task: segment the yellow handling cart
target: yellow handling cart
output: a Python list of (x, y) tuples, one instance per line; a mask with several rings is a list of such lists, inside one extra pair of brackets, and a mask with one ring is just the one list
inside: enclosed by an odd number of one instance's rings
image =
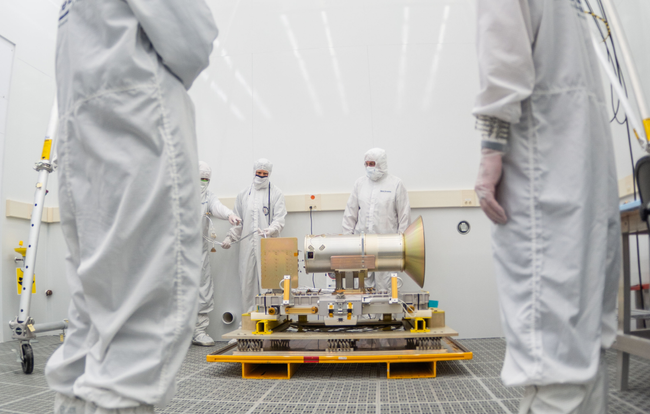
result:
[[(396, 334), (382, 338), (374, 338), (375, 335), (349, 334), (343, 336), (329, 335), (329, 339), (263, 339), (261, 348), (257, 351), (240, 351), (240, 343), (226, 346), (207, 356), (207, 362), (217, 362), (240, 363), (242, 367), (242, 377), (248, 379), (290, 379), (299, 367), (303, 364), (385, 363), (387, 367), (387, 378), (429, 378), (436, 377), (436, 365), (438, 361), (471, 360), (474, 354), (448, 336), (415, 339), (399, 338), (405, 332), (388, 332)], [(342, 346), (333, 350), (327, 346), (333, 344)], [(239, 333), (244, 336), (242, 331), (236, 331), (231, 334)], [(284, 334), (283, 338), (290, 337), (290, 334)], [(250, 341), (260, 341), (256, 338)], [(417, 349), (418, 347), (431, 349)]]

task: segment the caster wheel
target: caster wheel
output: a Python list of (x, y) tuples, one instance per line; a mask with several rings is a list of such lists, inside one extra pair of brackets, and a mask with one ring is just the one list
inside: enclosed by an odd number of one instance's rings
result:
[(21, 363), (24, 374), (30, 374), (33, 372), (34, 364), (34, 358), (32, 349), (31, 344), (27, 343), (22, 345), (23, 359)]

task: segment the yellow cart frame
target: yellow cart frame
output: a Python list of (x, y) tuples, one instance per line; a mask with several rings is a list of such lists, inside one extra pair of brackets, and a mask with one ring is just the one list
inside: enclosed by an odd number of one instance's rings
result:
[(242, 367), (242, 377), (249, 379), (290, 379), (301, 364), (318, 363), (330, 364), (335, 363), (387, 363), (387, 378), (429, 378), (436, 377), (436, 365), (438, 361), (469, 360), (473, 358), (473, 353), (457, 342), (448, 337), (441, 338), (453, 352), (434, 350), (418, 351), (414, 350), (394, 351), (385, 351), (321, 352), (306, 351), (302, 352), (293, 351), (277, 352), (239, 352), (235, 354), (225, 355), (238, 345), (229, 345), (205, 357), (208, 362), (218, 362), (241, 363)]

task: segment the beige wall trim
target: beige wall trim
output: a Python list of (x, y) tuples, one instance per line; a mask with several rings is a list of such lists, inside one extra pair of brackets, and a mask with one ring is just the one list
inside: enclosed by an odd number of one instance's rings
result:
[[(443, 208), (466, 207), (475, 207), (479, 206), (477, 197), (474, 190), (439, 190), (437, 191), (412, 191), (408, 193), (410, 202), (412, 208)], [(285, 202), (288, 212), (308, 212), (311, 205), (314, 211), (344, 211), (346, 206), (350, 193), (330, 193), (328, 194), (285, 195)], [(219, 198), (223, 204), (232, 209), (234, 208), (235, 198)]]
[(619, 197), (620, 198), (626, 197), (634, 194), (633, 182), (633, 178), (632, 174), (629, 175), (623, 178), (618, 181)]
[[(409, 198), (412, 208), (452, 208), (479, 207), (478, 198), (474, 190), (435, 190), (431, 191), (409, 191)], [(350, 193), (330, 193), (328, 194), (315, 194), (285, 195), (285, 201), (288, 212), (308, 212), (310, 205), (316, 211), (343, 211), (346, 206)], [(31, 220), (32, 204), (11, 200), (6, 200), (6, 217), (18, 218)], [(633, 194), (633, 185), (632, 174), (619, 180), (619, 196), (622, 198)], [(46, 207), (43, 212), (43, 223), (55, 223), (60, 221), (59, 207)], [(230, 209), (234, 209), (235, 197), (224, 197), (219, 200)]]
[[(415, 191), (409, 192), (409, 197), (412, 208), (439, 208), (478, 207), (478, 198), (473, 190), (441, 190), (439, 191)], [(346, 206), (350, 193), (331, 193), (329, 194), (285, 195), (285, 202), (288, 212), (308, 212), (310, 205), (316, 211), (343, 211)], [(11, 200), (7, 200), (6, 216), (31, 220), (32, 204)], [(59, 207), (45, 207), (43, 214), (43, 223), (54, 223), (60, 221)], [(235, 197), (228, 197), (219, 199), (229, 209), (234, 209)]]
[[(6, 217), (18, 218), (22, 219), (31, 220), (33, 205), (30, 203), (21, 202), (12, 200), (6, 200)], [(44, 207), (42, 217), (42, 222), (47, 223), (53, 223), (60, 222), (59, 207)]]

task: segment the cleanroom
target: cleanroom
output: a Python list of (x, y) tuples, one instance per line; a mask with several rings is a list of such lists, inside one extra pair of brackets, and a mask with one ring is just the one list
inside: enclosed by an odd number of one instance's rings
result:
[(0, 413), (383, 413), (642, 413), (650, 411), (650, 244), (647, 236), (650, 201), (650, 29), (650, 3), (638, 0), (0, 0)]

